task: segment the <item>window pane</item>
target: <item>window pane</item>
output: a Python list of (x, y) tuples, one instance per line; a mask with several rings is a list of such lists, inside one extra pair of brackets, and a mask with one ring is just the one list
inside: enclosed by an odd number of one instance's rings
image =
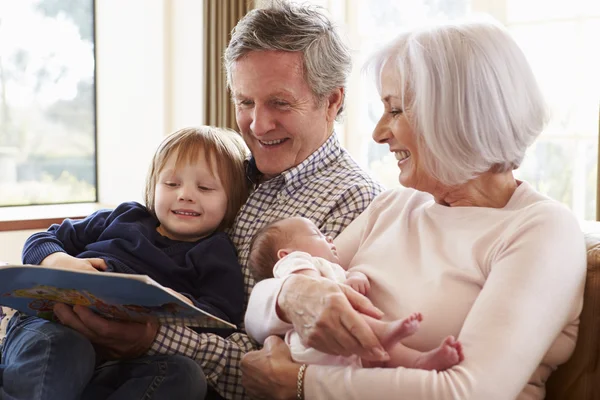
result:
[(95, 108), (93, 0), (0, 0), (0, 206), (96, 201)]

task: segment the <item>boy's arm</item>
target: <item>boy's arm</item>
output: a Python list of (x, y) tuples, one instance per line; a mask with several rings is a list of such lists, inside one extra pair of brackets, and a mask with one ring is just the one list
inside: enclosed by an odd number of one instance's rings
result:
[(45, 232), (36, 233), (27, 239), (24, 246), (22, 254), (22, 260), (24, 264), (29, 264), (40, 265), (45, 258), (54, 253), (65, 253), (72, 256), (76, 256), (85, 250), (87, 245), (96, 241), (109, 224), (119, 215), (133, 208), (131, 203), (125, 203), (113, 210), (101, 210), (94, 213), (82, 220), (75, 220), (66, 219), (60, 224), (54, 224)]

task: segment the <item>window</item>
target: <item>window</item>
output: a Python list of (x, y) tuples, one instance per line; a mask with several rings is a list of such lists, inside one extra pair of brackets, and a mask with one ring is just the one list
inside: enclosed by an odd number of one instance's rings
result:
[(97, 201), (96, 179), (94, 16), (94, 0), (0, 0), (0, 206), (86, 202)]
[(345, 144), (349, 151), (387, 187), (398, 186), (398, 172), (395, 160), (386, 147), (373, 142), (370, 135), (382, 111), (378, 94), (372, 82), (360, 75), (360, 69), (373, 50), (394, 37), (400, 28), (428, 18), (454, 19), (475, 12), (489, 14), (507, 26), (527, 56), (551, 108), (552, 120), (528, 152), (522, 165), (516, 172), (516, 178), (526, 180), (541, 192), (568, 205), (578, 218), (594, 220), (597, 198), (598, 126), (600, 91), (600, 55), (596, 41), (600, 36), (600, 3), (596, 0), (549, 1), (541, 0), (313, 0), (314, 3), (328, 8), (331, 15), (345, 33), (354, 53), (354, 70), (349, 87), (347, 114), (343, 123)]

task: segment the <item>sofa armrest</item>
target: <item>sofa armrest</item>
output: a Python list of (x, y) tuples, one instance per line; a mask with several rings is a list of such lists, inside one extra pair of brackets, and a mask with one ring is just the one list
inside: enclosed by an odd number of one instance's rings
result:
[(584, 304), (580, 319), (579, 332), (575, 350), (568, 362), (558, 367), (556, 371), (552, 373), (547, 383), (547, 400), (600, 400), (600, 370), (599, 365), (600, 351), (600, 233), (595, 232), (585, 234), (587, 253), (587, 271), (584, 296)]

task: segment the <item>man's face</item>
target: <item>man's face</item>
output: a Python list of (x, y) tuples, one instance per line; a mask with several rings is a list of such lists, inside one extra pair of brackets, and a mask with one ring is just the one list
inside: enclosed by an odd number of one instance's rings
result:
[(269, 178), (277, 175), (299, 164), (323, 144), (331, 134), (336, 114), (341, 104), (342, 90), (338, 89), (319, 105), (313, 95), (303, 76), (302, 54), (298, 52), (264, 51), (252, 51), (234, 63), (231, 70), (231, 89), (236, 108), (236, 118), (243, 137), (254, 157), (259, 170)]

